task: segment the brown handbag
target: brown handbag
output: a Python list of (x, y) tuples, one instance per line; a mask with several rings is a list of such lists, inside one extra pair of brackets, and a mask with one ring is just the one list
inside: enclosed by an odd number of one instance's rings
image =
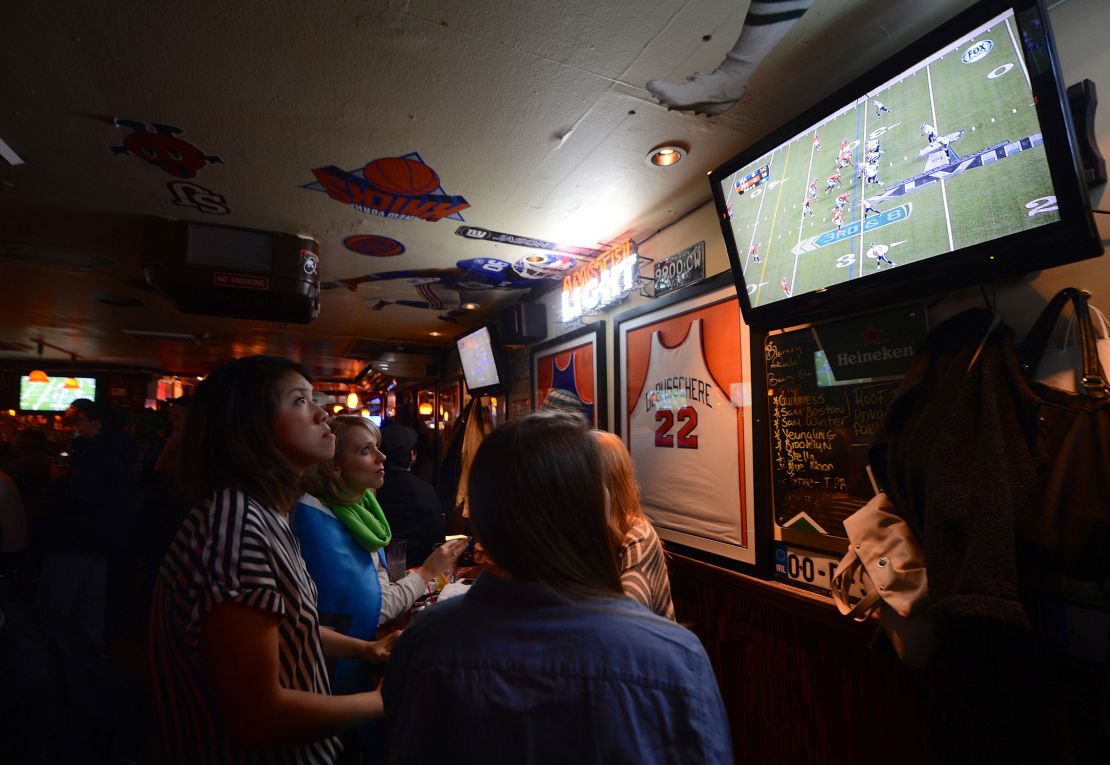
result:
[(1024, 371), (1031, 376), (1041, 359), (1051, 333), (1066, 303), (1073, 305), (1082, 359), (1081, 389), (1076, 394), (1030, 379), (1029, 386), (1042, 401), (1039, 438), (1043, 458), (1032, 500), (1017, 519), (1017, 533), (1024, 548), (1040, 566), (1078, 579), (1103, 579), (1110, 575), (1110, 387), (1098, 356), (1095, 331), (1085, 295), (1075, 288), (1064, 288), (1049, 302), (1031, 329), (1020, 351)]

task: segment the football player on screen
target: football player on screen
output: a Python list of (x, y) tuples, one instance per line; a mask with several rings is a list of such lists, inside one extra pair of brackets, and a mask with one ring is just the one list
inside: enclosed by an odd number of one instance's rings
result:
[(817, 178), (815, 177), (810, 180), (807, 192), (807, 196), (813, 198), (817, 198)]
[(803, 205), (803, 209), (802, 213), (803, 217), (808, 216), (813, 217), (812, 198), (807, 195), (804, 201)]
[(832, 191), (836, 187), (842, 187), (841, 175), (838, 169), (838, 171), (828, 177), (824, 193), (827, 194)]
[(936, 128), (927, 122), (922, 122), (920, 126), (920, 134), (925, 137), (928, 143), (936, 142), (937, 136)]
[(757, 263), (761, 263), (761, 258), (759, 252), (759, 248), (761, 243), (757, 242), (752, 244), (749, 248), (749, 256), (753, 262)]
[(872, 99), (872, 105), (874, 106), (876, 113), (876, 118), (880, 118), (883, 111), (889, 112), (891, 110), (877, 99)]
[(848, 202), (850, 198), (850, 194), (846, 192), (838, 196), (835, 203), (837, 209), (843, 210)]
[(868, 199), (864, 198), (861, 203), (861, 205), (863, 212), (863, 218), (865, 221), (870, 214), (881, 214), (881, 211)]
[(866, 163), (863, 167), (863, 171), (864, 179), (867, 184), (880, 184), (881, 182), (878, 178), (878, 165), (875, 163)]
[(832, 222), (836, 225), (838, 233), (842, 230), (844, 223), (844, 214), (843, 209), (836, 209), (832, 215)]
[(871, 243), (864, 257), (875, 260), (876, 264), (876, 269), (880, 269), (883, 262), (892, 267), (896, 265), (887, 255), (890, 246), (879, 244)]

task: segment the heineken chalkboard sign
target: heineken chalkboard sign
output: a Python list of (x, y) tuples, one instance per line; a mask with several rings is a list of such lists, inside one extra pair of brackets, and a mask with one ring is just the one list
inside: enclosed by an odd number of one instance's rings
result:
[(875, 493), (866, 471), (868, 449), (880, 426), (891, 398), (927, 329), (924, 309), (916, 307), (767, 335), (763, 346), (774, 517), (778, 526), (800, 533), (845, 538), (843, 520), (865, 504)]

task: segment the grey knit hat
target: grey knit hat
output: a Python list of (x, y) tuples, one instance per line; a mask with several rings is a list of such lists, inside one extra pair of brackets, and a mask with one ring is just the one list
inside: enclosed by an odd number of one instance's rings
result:
[(574, 393), (565, 389), (553, 388), (547, 394), (540, 409), (550, 411), (562, 411), (580, 414), (584, 414), (585, 410), (584, 402)]

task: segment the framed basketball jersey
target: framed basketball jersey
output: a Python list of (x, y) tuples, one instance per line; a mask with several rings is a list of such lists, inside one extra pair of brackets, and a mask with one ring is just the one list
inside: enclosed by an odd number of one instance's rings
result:
[(608, 424), (606, 386), (605, 322), (599, 321), (534, 347), (531, 354), (532, 405), (533, 411), (541, 409), (551, 391), (559, 391), (563, 402), (580, 402), (580, 409), (594, 428), (606, 429)]
[(641, 490), (641, 504), (663, 541), (726, 560), (730, 568), (754, 571), (759, 564), (757, 551), (765, 530), (757, 525), (753, 490), (751, 378), (749, 334), (741, 316), (734, 285), (722, 276), (616, 317), (616, 412), (618, 429), (632, 456)]

